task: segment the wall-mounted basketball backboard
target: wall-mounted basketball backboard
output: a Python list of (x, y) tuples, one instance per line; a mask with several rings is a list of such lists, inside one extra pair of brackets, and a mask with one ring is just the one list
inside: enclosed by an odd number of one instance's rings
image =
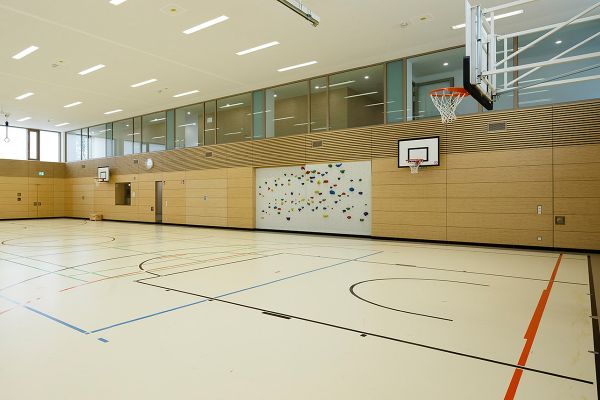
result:
[[(578, 73), (583, 71), (577, 70), (544, 79), (533, 84), (518, 86), (518, 82), (527, 76), (542, 68), (553, 65), (600, 57), (600, 52), (595, 52), (566, 57), (564, 56), (586, 43), (599, 37), (600, 31), (586, 39), (551, 58), (540, 62), (512, 66), (509, 62), (519, 55), (568, 25), (594, 20), (600, 20), (600, 15), (584, 16), (600, 6), (600, 1), (593, 4), (583, 10), (574, 10), (577, 14), (564, 22), (535, 28), (520, 32), (497, 35), (495, 20), (507, 15), (496, 14), (501, 10), (507, 10), (523, 4), (541, 0), (519, 0), (489, 8), (483, 8), (479, 5), (472, 5), (466, 0), (465, 9), (466, 53), (463, 66), (463, 88), (484, 107), (489, 110), (493, 110), (493, 104), (501, 94), (519, 89), (544, 87), (579, 82), (595, 79), (600, 79), (600, 75), (593, 75), (574, 77)], [(513, 38), (532, 33), (542, 33), (539, 37), (513, 52), (509, 53)], [(509, 80), (508, 73), (521, 71), (516, 78)], [(502, 86), (498, 87), (496, 76), (503, 74)], [(497, 46), (498, 42), (503, 42), (502, 51), (497, 52)]]
[(99, 182), (108, 182), (110, 178), (110, 168), (108, 167), (98, 167), (97, 170), (97, 179), (95, 179)]
[(432, 137), (413, 139), (398, 140), (398, 166), (399, 168), (412, 166), (410, 160), (422, 160), (419, 164), (422, 166), (435, 166), (439, 165), (440, 150), (439, 145), (440, 138), (438, 136)]

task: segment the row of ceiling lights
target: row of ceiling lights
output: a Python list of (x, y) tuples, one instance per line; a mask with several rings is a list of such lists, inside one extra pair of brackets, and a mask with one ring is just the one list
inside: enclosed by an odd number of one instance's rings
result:
[[(199, 31), (225, 21), (230, 17), (223, 15), (218, 17), (194, 26), (183, 31), (184, 34), (188, 35)], [(272, 47), (281, 44), (277, 41), (273, 41), (268, 43), (263, 44), (235, 53), (241, 56)], [(11, 57), (17, 61), (33, 53), (40, 48), (36, 46), (31, 46)], [(281, 68), (276, 71), (283, 72), (312, 65), (317, 64), (316, 60)], [(84, 76), (102, 69), (107, 66), (103, 64), (99, 64), (78, 72), (79, 75)], [(130, 85), (131, 88), (136, 88), (159, 81), (155, 77), (141, 82)], [(177, 98), (197, 93), (200, 90), (191, 90), (173, 95), (174, 98)], [(14, 98), (17, 100), (23, 100), (35, 94), (32, 92), (28, 92)], [(65, 105), (64, 108), (69, 108), (84, 104), (81, 100)], [(116, 6), (123, 4), (126, 0), (110, 0), (110, 3)], [(124, 111), (121, 109), (116, 109), (103, 113), (107, 115), (113, 114)], [(16, 121), (23, 122), (31, 119), (31, 117), (25, 117)], [(59, 127), (69, 125), (68, 121), (54, 126)]]

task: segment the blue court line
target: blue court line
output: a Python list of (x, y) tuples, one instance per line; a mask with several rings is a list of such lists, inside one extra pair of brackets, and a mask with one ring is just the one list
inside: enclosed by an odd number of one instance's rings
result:
[[(234, 294), (257, 288), (290, 279), (311, 273), (338, 266), (356, 260), (352, 259), (351, 260), (347, 260), (331, 265), (300, 273), (286, 277), (264, 283), (216, 296), (213, 298), (220, 298)], [(209, 299), (205, 299), (198, 301), (162, 311), (125, 321), (91, 331), (89, 333), (96, 333), (135, 322), (152, 317), (192, 306), (209, 301)], [(159, 279), (159, 277), (154, 278), (143, 279), (145, 280)]]
[(104, 343), (108, 343), (109, 341), (107, 339), (103, 338), (99, 338), (96, 340), (98, 340)]
[(61, 324), (74, 330), (87, 335), (87, 334), (91, 333), (85, 330), (66, 322), (59, 319), (43, 312), (27, 305), (22, 304), (17, 301), (2, 295), (0, 295), (0, 299), (1, 298), (16, 305), (20, 306), (26, 309), (51, 320)]

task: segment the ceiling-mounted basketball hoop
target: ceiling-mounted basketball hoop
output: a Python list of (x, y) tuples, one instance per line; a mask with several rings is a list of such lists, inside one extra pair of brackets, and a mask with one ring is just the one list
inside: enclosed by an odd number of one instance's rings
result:
[[(595, 75), (564, 79), (575, 74), (590, 70), (598, 66), (591, 66), (544, 79), (534, 84), (517, 87), (516, 84), (525, 77), (544, 67), (558, 64), (575, 62), (587, 59), (600, 57), (600, 52), (595, 52), (568, 57), (564, 57), (569, 53), (596, 38), (600, 36), (598, 32), (548, 60), (524, 65), (510, 66), (509, 61), (521, 53), (531, 48), (563, 28), (569, 25), (600, 19), (600, 15), (584, 16), (600, 6), (600, 1), (586, 8), (568, 20), (560, 23), (503, 35), (497, 35), (495, 31), (496, 12), (534, 1), (535, 0), (518, 0), (505, 4), (485, 9), (479, 5), (473, 6), (466, 0), (465, 7), (466, 51), (463, 67), (463, 88), (486, 109), (492, 110), (494, 101), (503, 93), (526, 88), (537, 88), (600, 79), (600, 75)], [(538, 32), (547, 32), (509, 55), (509, 41), (515, 37)], [(509, 72), (528, 70), (512, 80), (507, 79)], [(503, 41), (503, 51), (499, 52), (501, 60), (497, 61), (496, 43)], [(504, 75), (502, 87), (496, 87), (496, 77), (500, 74)]]

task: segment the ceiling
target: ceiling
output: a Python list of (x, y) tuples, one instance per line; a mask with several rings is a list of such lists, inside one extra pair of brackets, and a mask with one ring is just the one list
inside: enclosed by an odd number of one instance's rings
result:
[[(70, 130), (184, 105), (447, 47), (464, 44), (464, 30), (452, 30), (450, 26), (463, 22), (463, 0), (457, 0), (331, 0), (327, 1), (305, 0), (305, 4), (321, 17), (321, 24), (316, 28), (275, 0), (248, 1), (236, 0), (205, 1), (191, 0), (129, 0), (116, 7), (107, 0), (65, 0), (43, 1), (0, 0), (0, 105), (11, 114), (9, 121), (13, 125), (52, 130)], [(524, 14), (498, 21), (497, 31), (511, 32), (565, 20), (595, 0), (538, 0), (519, 7), (525, 10)], [(221, 15), (227, 15), (230, 20), (190, 35), (184, 35), (181, 31)], [(272, 41), (279, 41), (281, 45), (243, 56), (236, 56), (236, 52)], [(276, 72), (280, 68), (313, 60), (319, 61), (315, 65), (286, 72)], [(11, 57), (31, 45), (39, 46), (39, 50), (19, 61)], [(77, 73), (98, 63), (107, 67), (84, 77)], [(137, 88), (129, 86), (153, 78), (159, 81)], [(507, 1), (481, 0), (484, 7), (501, 4)], [(196, 94), (178, 98), (172, 95), (198, 89)], [(15, 97), (28, 92), (36, 94), (19, 102)], [(78, 101), (83, 104), (68, 109), (62, 106)], [(110, 115), (103, 113), (115, 109), (124, 111)], [(25, 122), (15, 122), (24, 116), (33, 118)], [(65, 122), (70, 124), (59, 128), (54, 125)], [(170, 7), (178, 10), (173, 16), (169, 11)]]

